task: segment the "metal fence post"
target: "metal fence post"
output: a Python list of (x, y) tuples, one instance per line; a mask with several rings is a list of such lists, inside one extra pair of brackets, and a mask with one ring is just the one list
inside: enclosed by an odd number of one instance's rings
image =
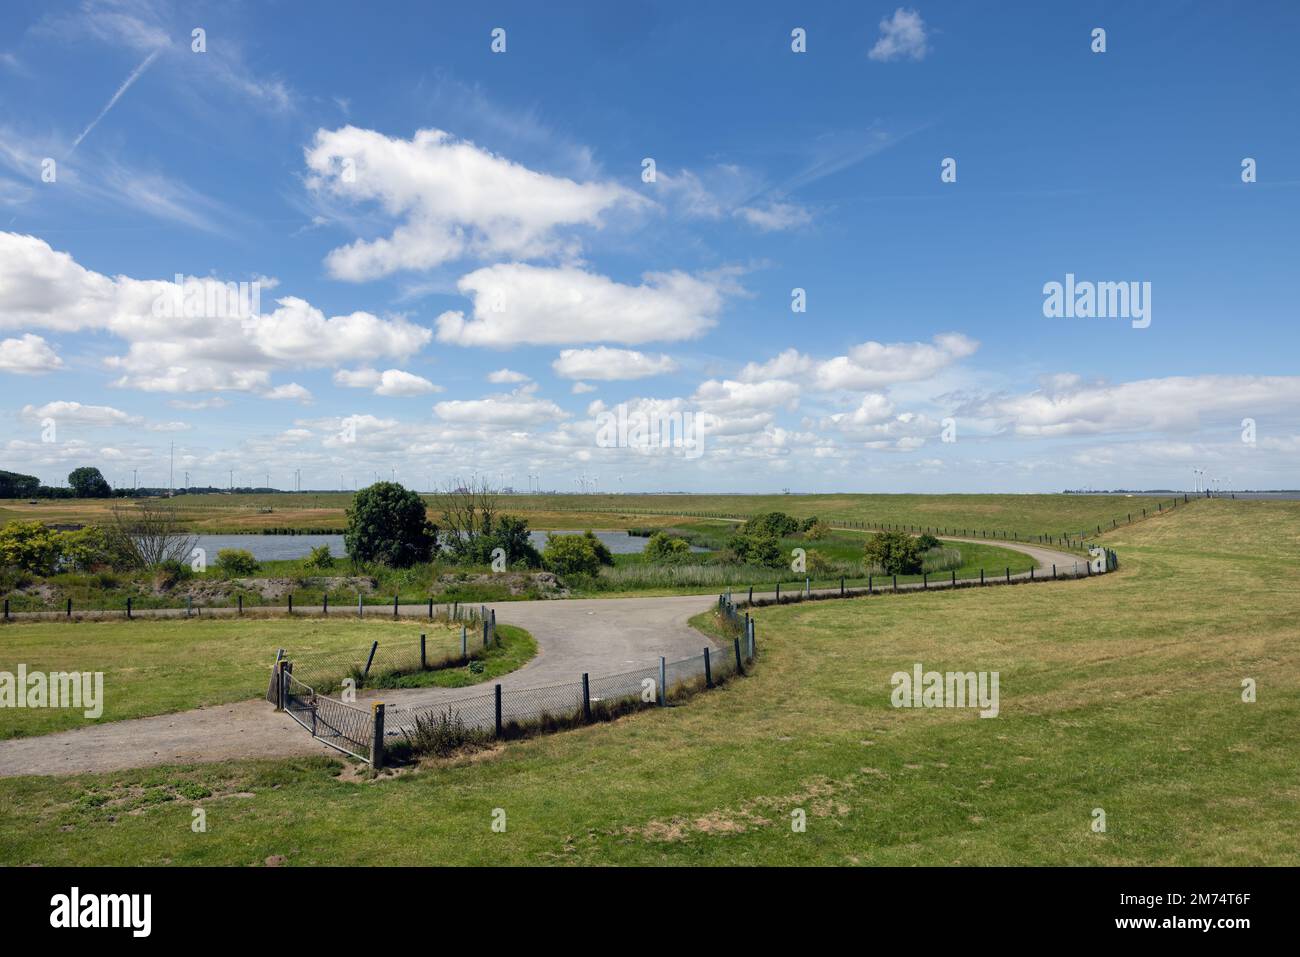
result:
[(5, 597), (4, 602), (4, 620), (7, 621), (9, 620), (9, 599)]
[(420, 633), (420, 666), (421, 670), (427, 670), (426, 645), (426, 633)]
[(490, 609), (489, 614), (491, 634), (493, 642), (499, 645), (499, 639), (497, 633), (496, 624), (495, 609)]
[(711, 671), (711, 667), (710, 648), (704, 647), (704, 667), (706, 682), (706, 688), (712, 689), (714, 686)]
[(659, 702), (660, 706), (666, 706), (666, 659), (662, 655), (659, 660)]
[(1057, 577), (1057, 567), (1055, 563), (1053, 563), (1052, 568), (1052, 578), (1055, 580)]
[(955, 587), (957, 583), (955, 569), (951, 573), (951, 586)]
[(874, 594), (873, 583), (873, 575), (869, 574), (868, 579), (868, 595)]
[(589, 680), (589, 673), (583, 673), (582, 678), (583, 712), (585, 722), (590, 723), (592, 719)]
[[(186, 617), (189, 618), (192, 614), (192, 595), (186, 595)], [(69, 599), (69, 614), (70, 612), (70, 601)]]
[(897, 592), (898, 588), (897, 577), (896, 573), (893, 577), (893, 592)]
[(370, 651), (363, 675), (363, 683), (367, 677), (377, 650), (378, 642), (374, 640)]
[(840, 585), (840, 596), (844, 598), (845, 592), (845, 580), (844, 576), (841, 576)]
[(1011, 578), (1009, 565), (1006, 569), (1006, 582), (1010, 584)]
[(363, 601), (362, 596), (358, 592), (357, 613), (359, 618), (363, 616)]
[(70, 618), (72, 613), (72, 599), (68, 597), (66, 607), (66, 617)]
[(462, 623), (461, 639), (462, 657), (468, 658), (467, 641), (467, 627)]
[(132, 618), (132, 598), (128, 597), (126, 601), (126, 616), (128, 620)]
[(753, 603), (753, 586), (752, 583), (749, 587), (748, 598), (749, 605)]
[(428, 600), (428, 617), (431, 622), (434, 617), (433, 604), (433, 600), (431, 596)]
[(923, 590), (928, 590), (928, 572), (923, 571)]
[(743, 674), (744, 673), (739, 639), (738, 637), (734, 639), (734, 650), (736, 665), (738, 673)]
[(488, 632), (489, 627), (486, 619), (482, 621), (483, 645), (486, 648), (488, 644), (489, 633)]
[(399, 596), (395, 595), (393, 605), (393, 617), (395, 621), (398, 617), (398, 597)]
[(776, 584), (776, 601), (779, 605), (780, 601), (780, 584), (779, 580)]
[(288, 614), (293, 615), (293, 597), (292, 593), (288, 593)]
[(378, 770), (384, 767), (384, 713), (385, 707), (382, 702), (375, 702), (372, 706), (373, 721), (371, 751), (371, 764), (373, 769)]
[(495, 688), (495, 736), (499, 739), (502, 735), (502, 686), (496, 683)]
[(323, 615), (328, 615), (328, 594), (324, 593), (322, 597), (322, 611)]
[(985, 584), (985, 577), (984, 570), (982, 567), (980, 570), (980, 584), (983, 585)]
[(756, 624), (754, 620), (750, 619), (748, 623), (747, 633), (748, 637), (748, 656), (751, 661), (755, 658), (755, 642)]

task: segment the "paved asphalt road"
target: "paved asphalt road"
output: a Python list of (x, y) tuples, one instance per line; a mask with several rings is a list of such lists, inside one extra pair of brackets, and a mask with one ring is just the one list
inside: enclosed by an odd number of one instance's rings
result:
[[(105, 771), (167, 763), (188, 763), (246, 758), (338, 753), (314, 740), (284, 714), (276, 713), (266, 701), (254, 700), (147, 718), (102, 723), (67, 732), (0, 741), (0, 776), (68, 774)], [(575, 682), (587, 671), (593, 678), (657, 665), (660, 655), (671, 661), (700, 655), (708, 640), (687, 624), (689, 618), (716, 603), (716, 595), (605, 599), (580, 599), (506, 602), (492, 605), (500, 622), (521, 626), (535, 635), (540, 653), (522, 668), (500, 679), (504, 691)], [(490, 684), (458, 689), (411, 689), (374, 692), (391, 708), (436, 706), (492, 692)], [(998, 545), (1032, 556), (1038, 564), (1037, 577), (1048, 575), (1054, 562), (1063, 578), (1084, 565), (1077, 556), (1041, 546), (998, 541)], [(428, 605), (404, 605), (399, 612), (416, 618), (426, 613)], [(153, 610), (139, 614), (171, 618), (185, 614), (183, 610)], [(232, 610), (204, 609), (207, 615)], [(948, 587), (941, 579), (930, 588)], [(1028, 572), (1012, 578), (1029, 578)]]

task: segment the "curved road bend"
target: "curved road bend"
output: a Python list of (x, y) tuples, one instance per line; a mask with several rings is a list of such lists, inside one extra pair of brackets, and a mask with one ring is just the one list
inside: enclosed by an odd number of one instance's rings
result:
[[(270, 711), (265, 701), (258, 699), (164, 715), (96, 724), (66, 732), (0, 741), (0, 777), (101, 772), (153, 765), (338, 753), (314, 740), (286, 715)], [(499, 680), (505, 690), (576, 682), (584, 671), (596, 677), (656, 666), (661, 655), (670, 661), (699, 655), (709, 640), (688, 625), (689, 618), (711, 607), (716, 595), (606, 599), (570, 599), (494, 603), (500, 621), (526, 628), (538, 641), (539, 653), (529, 663)], [(394, 707), (421, 707), (438, 705), (492, 693), (490, 684), (457, 689), (436, 688), (391, 690), (373, 694)], [(1071, 574), (1080, 557), (1034, 544), (997, 542), (1001, 546), (1029, 555), (1046, 571), (1054, 562), (1063, 578)], [(141, 617), (180, 617), (184, 609), (140, 610)], [(400, 606), (402, 616), (421, 617), (427, 610), (427, 604)], [(233, 609), (204, 609), (205, 615), (233, 613)], [(948, 587), (947, 581), (935, 580), (932, 589)], [(917, 585), (900, 585), (900, 591), (921, 588)], [(950, 539), (981, 544), (983, 539)], [(1027, 571), (1011, 578), (1028, 578)]]

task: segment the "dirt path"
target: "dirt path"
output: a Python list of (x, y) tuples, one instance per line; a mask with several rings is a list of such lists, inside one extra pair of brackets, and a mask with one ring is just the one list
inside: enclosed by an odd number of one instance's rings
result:
[[(261, 757), (274, 758), (311, 754), (338, 754), (307, 735), (296, 723), (261, 699), (158, 716), (98, 724), (71, 731), (0, 741), (0, 776), (71, 774), (108, 771), (161, 764), (178, 764)], [(538, 642), (539, 654), (522, 668), (500, 679), (503, 690), (540, 687), (578, 681), (584, 672), (596, 677), (657, 665), (660, 655), (671, 661), (701, 654), (709, 640), (689, 626), (688, 619), (714, 604), (716, 595), (604, 599), (581, 599), (505, 602), (487, 606), (496, 610), (499, 621), (528, 629)], [(466, 688), (389, 690), (375, 695), (394, 707), (427, 707), (491, 693), (491, 685), (483, 684)], [(998, 542), (1001, 546), (1029, 555), (1048, 576), (1054, 562), (1062, 578), (1072, 576), (1077, 561), (1081, 575), (1084, 561), (1077, 556), (1033, 544)], [(416, 618), (426, 613), (427, 605), (403, 605), (398, 612)], [(157, 618), (184, 615), (183, 610), (155, 610)], [(929, 585), (935, 591), (950, 585), (940, 578)], [(921, 589), (918, 584), (900, 586), (900, 591)], [(1011, 578), (1028, 578), (1028, 571)]]

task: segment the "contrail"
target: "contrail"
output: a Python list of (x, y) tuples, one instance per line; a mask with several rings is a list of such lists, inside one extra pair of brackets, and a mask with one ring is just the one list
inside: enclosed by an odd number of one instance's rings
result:
[(113, 95), (105, 106), (76, 139), (69, 150), (69, 155), (77, 147), (145, 71), (158, 56), (160, 51), (156, 50), (147, 56), (141, 64), (130, 74)]

